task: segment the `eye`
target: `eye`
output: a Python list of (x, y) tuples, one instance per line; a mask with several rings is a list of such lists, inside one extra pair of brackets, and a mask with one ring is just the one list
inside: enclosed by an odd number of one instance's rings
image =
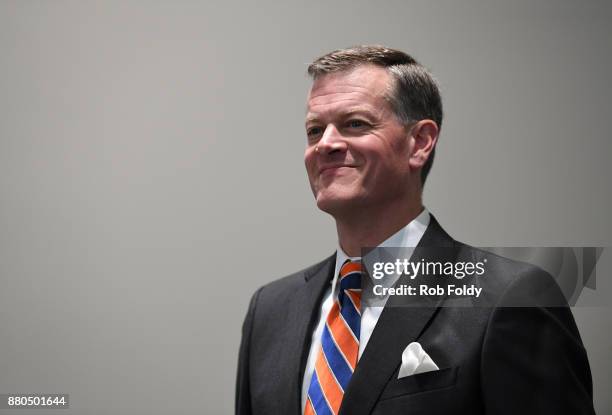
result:
[(322, 134), (322, 128), (320, 127), (318, 127), (314, 126), (316, 127), (311, 127), (307, 129), (307, 137), (311, 139), (316, 137)]
[(352, 129), (359, 129), (363, 128), (367, 126), (367, 123), (361, 120), (357, 119), (352, 119), (347, 122), (347, 126)]

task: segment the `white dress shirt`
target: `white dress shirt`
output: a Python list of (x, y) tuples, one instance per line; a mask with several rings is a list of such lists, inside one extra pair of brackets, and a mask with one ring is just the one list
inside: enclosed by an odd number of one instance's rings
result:
[[(307, 395), (321, 343), (321, 336), (327, 317), (332, 306), (334, 297), (332, 293), (338, 294), (336, 284), (341, 266), (347, 259), (356, 260), (360, 257), (349, 257), (338, 244), (336, 255), (336, 260), (334, 276), (331, 286), (327, 290), (321, 305), (318, 322), (312, 336), (311, 345), (305, 369), (302, 386), (301, 403), (301, 409), (304, 410), (307, 399)], [(379, 245), (379, 247), (416, 247), (430, 222), (430, 215), (425, 208), (414, 220)], [(364, 307), (362, 303), (358, 360), (360, 358), (366, 346), (382, 312), (384, 306), (370, 307)]]

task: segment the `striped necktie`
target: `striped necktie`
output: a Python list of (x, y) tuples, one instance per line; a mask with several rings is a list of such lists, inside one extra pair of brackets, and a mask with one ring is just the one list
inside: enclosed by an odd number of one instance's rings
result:
[(361, 262), (347, 260), (341, 268), (339, 276), (339, 290), (328, 316), (322, 333), (321, 342), (308, 392), (308, 397), (304, 410), (304, 415), (319, 415), (338, 414), (342, 399), (358, 360), (361, 314), (360, 304), (361, 300), (361, 277), (362, 273)]

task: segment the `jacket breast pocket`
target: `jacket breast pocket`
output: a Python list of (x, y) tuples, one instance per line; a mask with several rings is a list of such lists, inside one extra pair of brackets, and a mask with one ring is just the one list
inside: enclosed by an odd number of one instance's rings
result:
[(393, 379), (389, 382), (383, 391), (380, 400), (390, 399), (396, 397), (409, 394), (413, 394), (450, 387), (455, 385), (459, 367), (451, 367), (434, 371), (426, 372), (397, 379), (397, 374), (395, 374)]

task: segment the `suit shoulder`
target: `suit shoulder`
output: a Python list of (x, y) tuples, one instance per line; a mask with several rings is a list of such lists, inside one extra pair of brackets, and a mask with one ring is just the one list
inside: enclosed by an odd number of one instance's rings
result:
[(289, 291), (292, 291), (303, 284), (311, 276), (335, 259), (335, 252), (333, 255), (319, 262), (283, 277), (272, 281), (262, 286), (259, 291), (267, 295), (280, 296)]
[(458, 243), (463, 258), (468, 258), (472, 261), (485, 263), (485, 273), (482, 277), (484, 291), (495, 297), (505, 297), (504, 302), (510, 299), (515, 303), (526, 301), (533, 302), (535, 296), (547, 306), (561, 306), (566, 305), (566, 301), (554, 277), (542, 268), (532, 264), (502, 256), (492, 252), (464, 244)]
[(456, 242), (456, 246), (462, 251), (466, 251), (476, 260), (482, 261), (486, 259), (487, 266), (492, 268), (512, 271), (504, 274), (509, 283), (518, 277), (523, 275), (542, 274), (548, 274), (546, 271), (535, 265), (500, 255), (494, 252), (485, 250), (481, 248), (471, 246), (460, 242)]

